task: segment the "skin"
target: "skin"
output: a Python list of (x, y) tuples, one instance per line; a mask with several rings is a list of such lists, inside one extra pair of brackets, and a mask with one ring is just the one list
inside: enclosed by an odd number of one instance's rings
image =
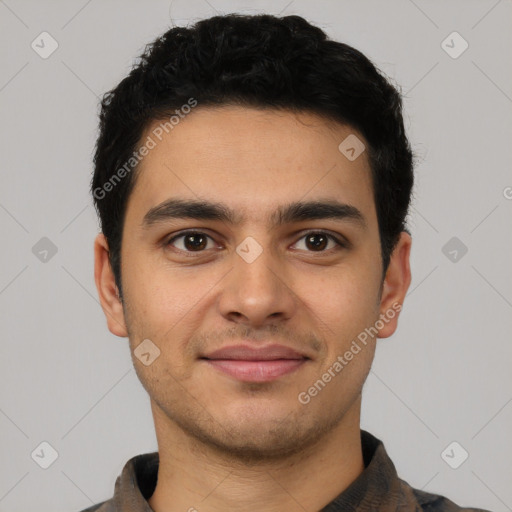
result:
[[(412, 238), (404, 231), (392, 256), (383, 284), (378, 225), (366, 152), (351, 162), (337, 148), (350, 133), (365, 141), (355, 129), (312, 114), (229, 106), (197, 107), (158, 143), (141, 162), (138, 179), (127, 206), (121, 254), (123, 302), (119, 300), (108, 258), (108, 244), (102, 233), (95, 239), (95, 281), (110, 332), (128, 338), (137, 375), (150, 397), (160, 457), (157, 488), (148, 503), (155, 512), (235, 510), (269, 512), (319, 511), (352, 483), (364, 469), (360, 438), (361, 391), (372, 364), (377, 339), (391, 336), (397, 327), (398, 312), (308, 404), (299, 403), (298, 395), (312, 386), (365, 328), (371, 326), (394, 304), (402, 304), (411, 280), (409, 258)], [(248, 383), (224, 374), (198, 358), (203, 354), (244, 340), (258, 346), (277, 342), (307, 353), (311, 358), (296, 371), (266, 383)], [(141, 223), (147, 210), (172, 197), (223, 202), (245, 218), (235, 226), (218, 220), (172, 219), (143, 230)], [(267, 218), (280, 204), (317, 199), (336, 199), (356, 207), (365, 215), (366, 230), (347, 220), (321, 219), (270, 227)], [(318, 249), (304, 236), (314, 229), (345, 237), (351, 246), (337, 249), (334, 241), (325, 241)], [(160, 349), (160, 356), (147, 367), (132, 352), (146, 338)], [(235, 250), (248, 237), (254, 237), (264, 252), (249, 264)], [(212, 238), (194, 238), (205, 245), (199, 252), (182, 237), (166, 247), (165, 243), (183, 229), (195, 229)], [(159, 124), (154, 122), (141, 141)]]

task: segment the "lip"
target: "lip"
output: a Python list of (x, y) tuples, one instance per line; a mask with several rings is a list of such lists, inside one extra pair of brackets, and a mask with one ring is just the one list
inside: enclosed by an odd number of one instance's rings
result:
[(217, 360), (217, 359), (228, 360), (263, 361), (270, 361), (280, 359), (294, 360), (309, 359), (308, 355), (300, 353), (293, 349), (282, 345), (274, 344), (263, 347), (255, 347), (245, 344), (227, 346), (203, 356), (203, 358)]
[(255, 348), (248, 345), (236, 345), (222, 348), (211, 353), (207, 356), (201, 358), (210, 366), (236, 379), (248, 382), (266, 382), (271, 381), (295, 371), (305, 364), (310, 358), (288, 347), (280, 345), (273, 345)]
[(272, 381), (295, 371), (305, 363), (308, 359), (275, 359), (277, 360), (255, 361), (231, 360), (205, 360), (207, 364), (228, 375), (242, 381), (251, 382), (265, 382)]

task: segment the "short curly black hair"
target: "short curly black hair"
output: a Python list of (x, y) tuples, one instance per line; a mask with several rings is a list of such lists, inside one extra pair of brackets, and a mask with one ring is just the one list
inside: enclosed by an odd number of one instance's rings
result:
[(408, 213), (413, 183), (413, 155), (404, 129), (401, 94), (362, 53), (346, 44), (330, 40), (322, 30), (299, 16), (287, 16), (226, 14), (201, 20), (190, 27), (173, 27), (147, 46), (129, 74), (113, 89), (104, 95), (101, 104), (99, 134), (96, 145), (91, 190), (101, 223), (101, 229), (109, 244), (109, 259), (119, 292), (122, 297), (120, 256), (124, 219), (128, 198), (136, 182), (137, 172), (127, 172), (126, 162), (137, 171), (135, 154), (145, 130), (153, 121), (167, 119), (193, 98), (200, 106), (233, 105), (313, 113), (357, 129), (366, 138), (380, 236), (383, 277), (402, 231), (406, 231), (405, 220)]

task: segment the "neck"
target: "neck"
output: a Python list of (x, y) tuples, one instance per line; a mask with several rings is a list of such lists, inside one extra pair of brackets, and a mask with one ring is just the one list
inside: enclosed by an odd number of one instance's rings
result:
[(148, 503), (155, 512), (196, 512), (204, 510), (210, 512), (222, 512), (226, 510), (253, 511), (256, 503), (259, 512), (280, 512), (284, 510), (291, 512), (319, 511), (346, 489), (364, 470), (360, 433), (360, 415), (361, 397), (359, 397), (335, 428), (299, 453), (282, 459), (255, 463), (244, 462), (205, 445), (170, 421), (156, 405), (152, 403), (160, 458), (157, 486)]

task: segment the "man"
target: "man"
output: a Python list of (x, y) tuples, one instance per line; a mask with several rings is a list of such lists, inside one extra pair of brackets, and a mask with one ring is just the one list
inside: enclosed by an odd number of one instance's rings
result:
[(173, 28), (151, 44), (129, 75), (103, 99), (92, 189), (102, 229), (95, 242), (95, 280), (110, 332), (128, 338), (137, 375), (150, 397), (159, 451), (137, 456), (128, 461), (116, 483), (114, 497), (86, 511), (220, 512), (235, 511), (466, 511), (446, 498), (414, 489), (398, 477), (381, 441), (360, 428), (361, 391), (372, 364), (377, 339), (393, 335), (411, 278), (409, 259), (412, 238), (405, 227), (413, 181), (413, 156), (403, 128), (401, 96), (364, 55), (349, 46), (329, 40), (323, 32), (296, 15), (284, 17), (226, 15), (200, 21), (191, 28)]

